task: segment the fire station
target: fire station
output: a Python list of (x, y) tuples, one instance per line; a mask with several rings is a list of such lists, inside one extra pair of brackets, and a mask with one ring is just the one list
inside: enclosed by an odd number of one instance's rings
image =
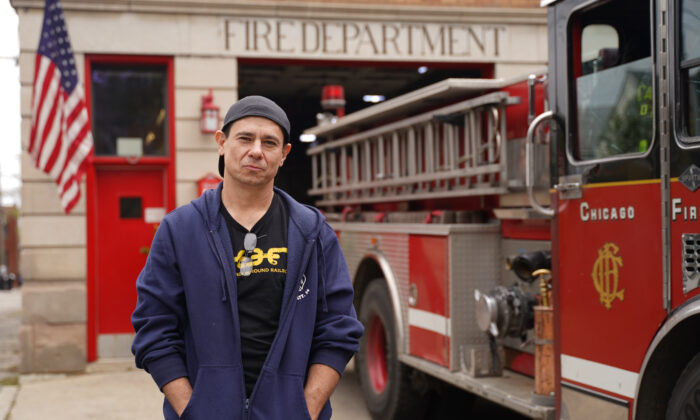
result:
[[(312, 182), (311, 158), (306, 154), (309, 145), (296, 140), (305, 129), (316, 126), (324, 86), (341, 86), (334, 91), (349, 113), (369, 106), (373, 100), (390, 99), (450, 78), (505, 79), (543, 68), (547, 62), (547, 17), (538, 0), (476, 0), (423, 2), (394, 0), (370, 2), (175, 0), (99, 1), (63, 0), (62, 5), (91, 120), (94, 147), (77, 206), (67, 215), (61, 208), (53, 180), (35, 168), (27, 153), (22, 154), (21, 267), (23, 278), (22, 372), (78, 371), (97, 358), (130, 356), (132, 329), (129, 319), (136, 300), (135, 280), (146, 259), (154, 232), (165, 213), (196, 198), (204, 188), (216, 183), (217, 150), (212, 134), (229, 105), (239, 98), (253, 94), (269, 96), (288, 112), (292, 125), (293, 150), (278, 179), (278, 185), (301, 201), (314, 202), (307, 194)], [(42, 25), (44, 1), (11, 0), (19, 16), (22, 125), (23, 150), (27, 150), (30, 129), (34, 63)], [(593, 217), (593, 203), (586, 217)]]

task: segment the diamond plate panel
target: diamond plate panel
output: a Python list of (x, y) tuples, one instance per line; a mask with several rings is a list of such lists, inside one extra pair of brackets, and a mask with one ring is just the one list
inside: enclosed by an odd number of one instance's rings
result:
[[(408, 352), (408, 312), (409, 274), (408, 258), (409, 250), (408, 233), (384, 233), (343, 231), (340, 236), (340, 244), (350, 271), (351, 278), (354, 279), (360, 264), (365, 256), (370, 252), (379, 253), (387, 260), (395, 277), (401, 309), (400, 317), (404, 322), (402, 347), (404, 352)], [(372, 245), (372, 238), (377, 238), (377, 246)]]
[(460, 369), (461, 348), (467, 349), (471, 346), (488, 344), (487, 334), (478, 329), (476, 321), (475, 310), (474, 290), (478, 289), (487, 291), (496, 286), (500, 278), (501, 260), (501, 245), (500, 224), (496, 223), (482, 225), (475, 224), (473, 230), (450, 234), (450, 311), (451, 329), (450, 352), (450, 370), (455, 371)]

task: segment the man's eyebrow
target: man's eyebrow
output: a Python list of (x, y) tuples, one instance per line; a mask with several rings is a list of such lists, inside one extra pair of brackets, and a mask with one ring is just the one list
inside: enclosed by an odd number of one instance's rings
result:
[[(239, 136), (254, 137), (255, 135), (253, 132), (245, 131), (234, 132), (234, 136), (239, 137)], [(273, 139), (277, 141), (281, 141), (279, 137), (273, 134), (268, 134), (263, 136), (263, 139), (267, 140), (272, 139)]]
[(240, 131), (233, 134), (236, 136), (254, 136), (254, 133), (246, 131)]
[(272, 139), (273, 140), (280, 141), (279, 137), (273, 134), (263, 135), (263, 139), (268, 140)]

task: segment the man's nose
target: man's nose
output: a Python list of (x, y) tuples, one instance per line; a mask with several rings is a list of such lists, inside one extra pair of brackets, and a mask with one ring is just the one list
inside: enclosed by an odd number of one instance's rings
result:
[(256, 157), (258, 157), (262, 155), (262, 140), (260, 139), (255, 139), (252, 143), (249, 153)]

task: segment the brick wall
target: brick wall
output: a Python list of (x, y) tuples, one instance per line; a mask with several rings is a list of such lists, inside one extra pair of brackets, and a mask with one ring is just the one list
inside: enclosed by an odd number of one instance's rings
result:
[(1, 209), (4, 213), (4, 222), (6, 226), (6, 234), (4, 237), (4, 251), (6, 254), (5, 262), (9, 273), (19, 274), (19, 250), (18, 227), (17, 221), (18, 215), (18, 209), (15, 207), (6, 207)]

